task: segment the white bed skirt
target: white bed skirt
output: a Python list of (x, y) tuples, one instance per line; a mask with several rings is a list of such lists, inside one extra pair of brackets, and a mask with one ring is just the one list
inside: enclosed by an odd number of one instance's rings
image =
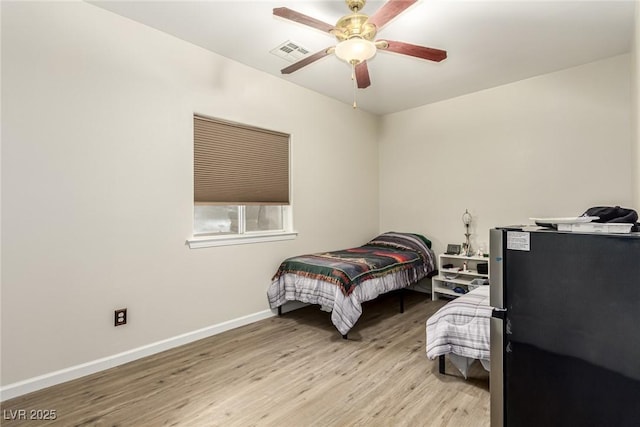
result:
[(274, 309), (289, 301), (298, 301), (320, 305), (321, 309), (332, 313), (331, 317), (332, 322), (341, 334), (345, 335), (355, 324), (362, 313), (361, 303), (366, 301), (373, 300), (381, 294), (394, 290), (404, 288), (418, 281), (426, 276), (426, 271), (422, 268), (402, 271), (388, 274), (382, 277), (369, 279), (358, 285), (349, 296), (344, 295), (338, 286), (329, 282), (288, 273), (282, 275), (277, 279), (273, 281), (267, 292), (270, 307)]
[(490, 361), (486, 359), (475, 359), (458, 355), (453, 353), (450, 353), (444, 357), (446, 357), (450, 360), (455, 367), (459, 370), (466, 380), (468, 376), (468, 370), (475, 360), (479, 360), (484, 369), (488, 372), (490, 371)]

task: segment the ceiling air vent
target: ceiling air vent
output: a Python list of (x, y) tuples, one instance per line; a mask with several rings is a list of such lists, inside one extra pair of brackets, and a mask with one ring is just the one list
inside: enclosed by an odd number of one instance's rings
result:
[(300, 60), (309, 54), (309, 50), (303, 47), (299, 44), (295, 42), (288, 40), (270, 51), (270, 53), (287, 60), (292, 63), (296, 62)]

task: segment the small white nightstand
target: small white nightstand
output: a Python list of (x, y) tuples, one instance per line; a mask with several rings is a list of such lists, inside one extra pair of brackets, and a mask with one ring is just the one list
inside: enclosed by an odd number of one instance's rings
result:
[[(453, 288), (460, 287), (468, 292), (468, 286), (474, 278), (489, 278), (488, 269), (486, 274), (479, 274), (476, 267), (480, 263), (489, 263), (489, 257), (440, 254), (438, 258), (438, 265), (439, 275), (432, 277), (432, 300), (438, 300), (439, 295), (445, 295), (449, 297), (457, 297), (463, 294), (454, 291)], [(453, 264), (453, 268), (443, 268), (443, 265)]]

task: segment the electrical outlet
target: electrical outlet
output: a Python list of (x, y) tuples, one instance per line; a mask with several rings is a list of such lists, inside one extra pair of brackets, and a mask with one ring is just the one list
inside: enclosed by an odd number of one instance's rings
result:
[(127, 310), (128, 309), (125, 308), (121, 309), (115, 310), (114, 315), (114, 326), (118, 326), (125, 325), (127, 322)]

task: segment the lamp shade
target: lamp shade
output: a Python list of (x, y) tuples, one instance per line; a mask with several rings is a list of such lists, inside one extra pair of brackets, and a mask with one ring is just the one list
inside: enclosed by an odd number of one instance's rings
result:
[(468, 210), (465, 210), (465, 212), (462, 217), (462, 220), (466, 227), (470, 225), (472, 221), (472, 217)]
[(335, 49), (335, 54), (341, 59), (349, 63), (356, 62), (354, 63), (359, 63), (368, 59), (374, 56), (376, 52), (376, 47), (374, 43), (370, 41), (357, 37), (353, 37), (343, 41), (338, 44)]

